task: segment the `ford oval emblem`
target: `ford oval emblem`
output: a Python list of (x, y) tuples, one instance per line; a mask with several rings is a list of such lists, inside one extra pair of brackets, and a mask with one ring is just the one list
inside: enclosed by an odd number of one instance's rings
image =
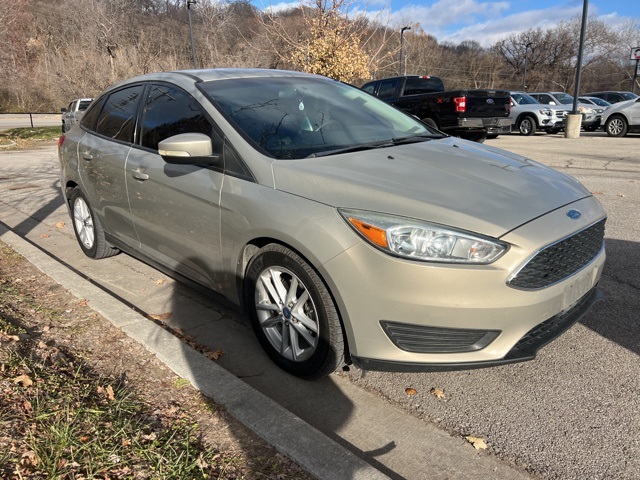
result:
[(493, 99), (491, 98), (490, 98), (486, 100), (486, 103), (491, 105), (495, 103)]
[(580, 218), (581, 216), (581, 212), (577, 210), (573, 209), (566, 211), (566, 215), (571, 219), (576, 220)]

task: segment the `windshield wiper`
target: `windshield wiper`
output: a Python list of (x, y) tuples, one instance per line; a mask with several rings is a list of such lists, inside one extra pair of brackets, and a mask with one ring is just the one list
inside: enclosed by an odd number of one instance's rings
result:
[(433, 139), (440, 139), (444, 137), (442, 135), (432, 134), (417, 134), (419, 135), (414, 135), (406, 137), (400, 137), (392, 138), (393, 145), (399, 145), (406, 144), (415, 143), (432, 140)]
[(387, 141), (383, 142), (370, 143), (346, 147), (330, 150), (315, 152), (307, 156), (306, 158), (310, 158), (333, 155), (335, 154), (346, 153), (369, 150), (373, 149), (390, 147), (396, 144), (392, 141)]

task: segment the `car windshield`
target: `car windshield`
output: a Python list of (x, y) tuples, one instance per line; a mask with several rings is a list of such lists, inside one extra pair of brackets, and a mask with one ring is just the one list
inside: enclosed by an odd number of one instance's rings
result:
[(579, 97), (579, 101), (585, 103), (594, 104), (599, 106), (606, 107), (610, 106), (611, 104), (605, 100), (597, 97)]
[(442, 134), (428, 128), (425, 124), (358, 89), (331, 79), (296, 77), (259, 77), (212, 81), (203, 83), (200, 87), (228, 117), (238, 131), (248, 138), (261, 150), (278, 159), (297, 159), (364, 149), (381, 148), (411, 141), (426, 141), (432, 138), (442, 138)]
[(630, 92), (620, 92), (620, 95), (626, 100), (633, 100), (638, 98), (639, 97), (637, 94)]
[(521, 105), (534, 104), (538, 104), (539, 102), (535, 99), (529, 95), (525, 93), (512, 93), (511, 95), (515, 103)]
[(568, 94), (564, 93), (556, 93), (555, 96), (561, 104), (570, 105), (571, 103), (572, 105), (574, 100), (572, 96)]

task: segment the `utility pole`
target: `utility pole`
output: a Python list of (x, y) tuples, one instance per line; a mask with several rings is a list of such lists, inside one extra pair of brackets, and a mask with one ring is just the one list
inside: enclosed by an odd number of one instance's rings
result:
[(195, 51), (194, 39), (193, 32), (191, 17), (191, 6), (196, 4), (198, 0), (187, 0), (188, 19), (189, 23), (190, 36), (191, 42), (191, 46), (193, 61), (194, 69), (198, 69)]
[(401, 28), (400, 41), (399, 64), (400, 62), (399, 69), (399, 74), (400, 76), (404, 75), (403, 54), (403, 39), (405, 30), (411, 30), (411, 26), (405, 26)]

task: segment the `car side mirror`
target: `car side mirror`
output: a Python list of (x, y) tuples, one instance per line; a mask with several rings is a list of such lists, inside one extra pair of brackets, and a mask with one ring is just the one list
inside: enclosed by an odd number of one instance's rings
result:
[(214, 155), (213, 150), (212, 141), (210, 137), (201, 133), (186, 133), (173, 136), (159, 142), (158, 147), (158, 152), (163, 158), (165, 162), (172, 164), (195, 165), (206, 165), (215, 163), (220, 157), (220, 155)]

